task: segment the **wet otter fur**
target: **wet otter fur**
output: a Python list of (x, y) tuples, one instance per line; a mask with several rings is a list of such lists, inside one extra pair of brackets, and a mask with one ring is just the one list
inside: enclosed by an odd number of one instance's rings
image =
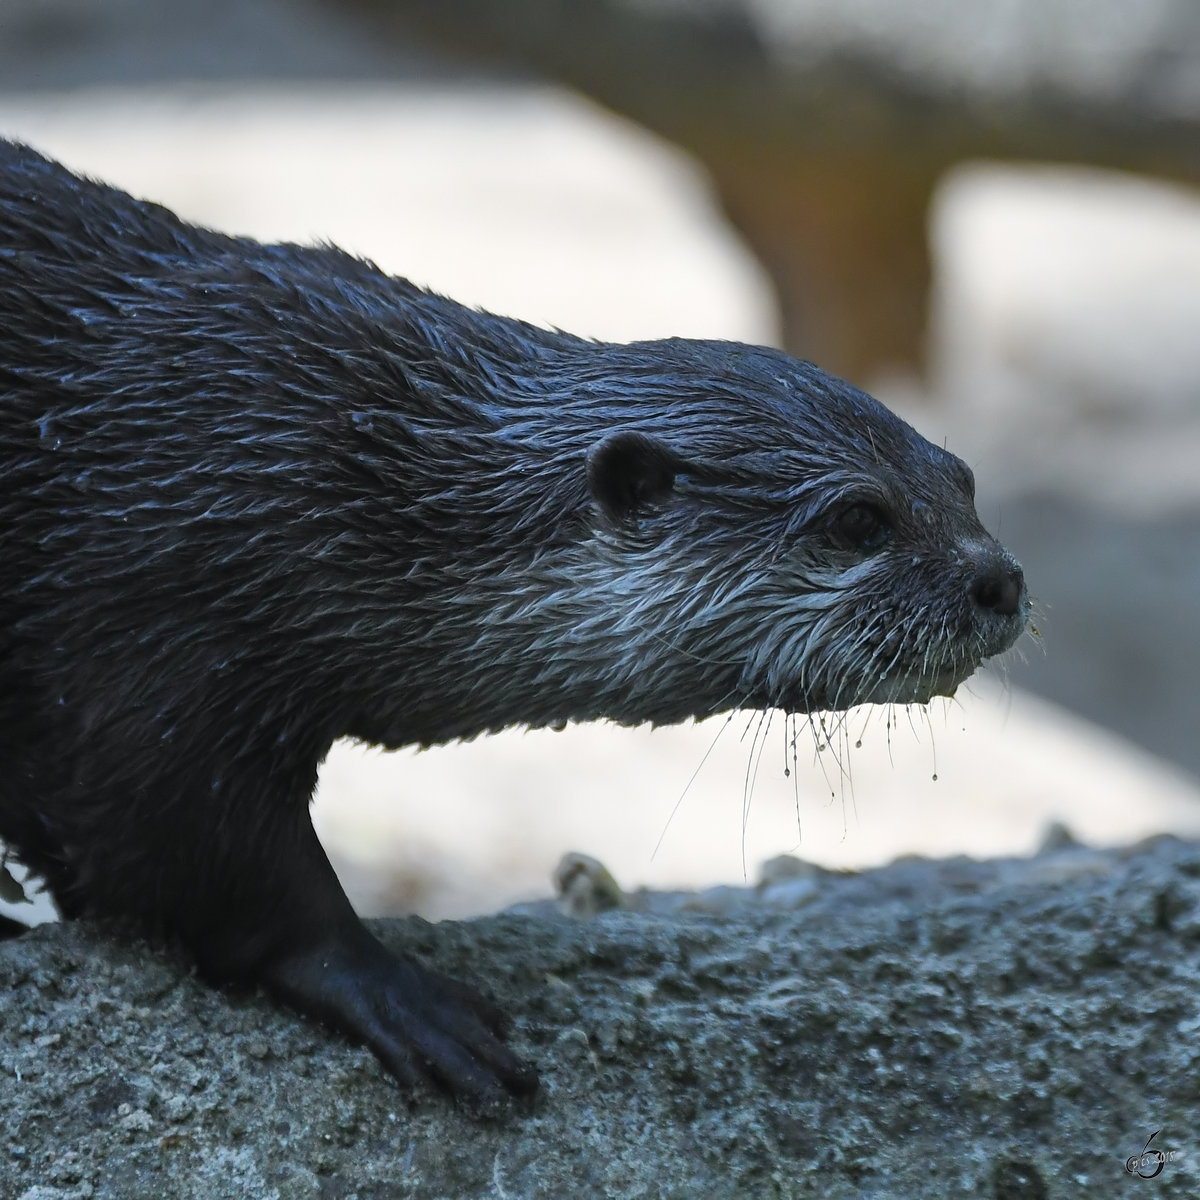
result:
[(1011, 646), (1026, 624), (1028, 604), (1021, 569), (979, 524), (969, 469), (852, 386), (775, 350), (703, 340), (606, 345), (469, 310), (335, 249), (262, 244), (189, 226), (164, 209), (79, 177), (23, 146), (0, 141), (0, 835), (46, 881), (65, 914), (121, 915), (183, 939), (210, 978), (259, 981), (285, 1001), (365, 1040), (403, 1084), (428, 1077), (482, 1108), (535, 1087), (536, 1074), (502, 1044), (499, 1013), (472, 991), (385, 951), (355, 917), (313, 832), (307, 809), (320, 761), (339, 735), (394, 747), (591, 718), (664, 723), (745, 706), (807, 712), (867, 702), (916, 704), (952, 691), (982, 660)]

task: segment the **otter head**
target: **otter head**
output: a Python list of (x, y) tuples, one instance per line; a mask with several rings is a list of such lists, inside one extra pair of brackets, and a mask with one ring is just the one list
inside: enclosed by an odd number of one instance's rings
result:
[[(734, 707), (775, 707), (794, 712), (842, 709), (864, 703), (923, 703), (937, 695), (950, 695), (986, 659), (1011, 647), (1027, 625), (1029, 602), (1022, 571), (1015, 559), (983, 528), (974, 508), (974, 475), (958, 457), (930, 443), (875, 400), (840, 380), (774, 351), (712, 343), (657, 343), (659, 356), (669, 347), (677, 392), (658, 396), (658, 412), (624, 408), (622, 425), (597, 438), (587, 454), (587, 482), (594, 520), (593, 550), (620, 577), (609, 590), (618, 610), (608, 618), (633, 666), (604, 713), (619, 719), (673, 720)], [(653, 389), (644, 386), (626, 390), (641, 397)]]

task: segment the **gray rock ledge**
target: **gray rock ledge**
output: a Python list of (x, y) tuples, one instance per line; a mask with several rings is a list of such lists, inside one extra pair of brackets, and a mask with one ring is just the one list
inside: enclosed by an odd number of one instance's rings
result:
[(429, 1093), (406, 1099), (367, 1053), (246, 993), (221, 994), (198, 983), (181, 957), (89, 924), (46, 926), (0, 945), (0, 1196), (37, 1200), (72, 1197), (731, 1197), (1020, 1198), (1116, 1195), (1127, 1179), (1125, 1164), (1157, 1129), (1156, 1147), (1176, 1152), (1150, 1187), (1161, 1198), (1200, 1193), (1200, 846), (1164, 837), (1125, 851), (1092, 851), (1060, 838), (1038, 858), (990, 862), (906, 860), (859, 876), (799, 870), (811, 885), (797, 890), (782, 871), (761, 891), (631, 899), (644, 910), (609, 912), (587, 922), (531, 911), (436, 927), (415, 919), (377, 923), (379, 934), (447, 972), (483, 984), (515, 1015), (514, 1044), (541, 1064), (544, 1086), (531, 1112), (482, 1125)]

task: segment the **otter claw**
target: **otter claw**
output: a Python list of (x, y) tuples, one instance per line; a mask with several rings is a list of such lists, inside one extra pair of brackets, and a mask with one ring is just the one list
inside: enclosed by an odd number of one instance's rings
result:
[(531, 1096), (539, 1085), (536, 1071), (508, 1049), (498, 1037), (506, 1023), (502, 1010), (467, 986), (427, 970), (406, 958), (392, 954), (365, 931), (354, 942), (316, 948), (293, 955), (269, 969), (265, 982), (282, 1000), (367, 1044), (402, 1087), (412, 1088), (422, 1079), (451, 1093), (457, 1100), (481, 1115), (498, 1115), (509, 1107), (511, 1097)]

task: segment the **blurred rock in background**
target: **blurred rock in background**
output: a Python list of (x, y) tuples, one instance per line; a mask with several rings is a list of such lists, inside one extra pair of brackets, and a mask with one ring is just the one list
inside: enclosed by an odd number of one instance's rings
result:
[(352, 0), (404, 45), (419, 31), (487, 66), (510, 64), (558, 77), (687, 148), (707, 166), (731, 218), (773, 274), (784, 310), (786, 347), (866, 385), (879, 372), (920, 363), (930, 272), (924, 234), (930, 201), (945, 172), (961, 161), (981, 158), (1095, 163), (1195, 182), (1200, 178), (1200, 9), (1190, 0), (1008, 0), (923, 0), (907, 5), (888, 0), (512, 0), (499, 6), (486, 0)]

